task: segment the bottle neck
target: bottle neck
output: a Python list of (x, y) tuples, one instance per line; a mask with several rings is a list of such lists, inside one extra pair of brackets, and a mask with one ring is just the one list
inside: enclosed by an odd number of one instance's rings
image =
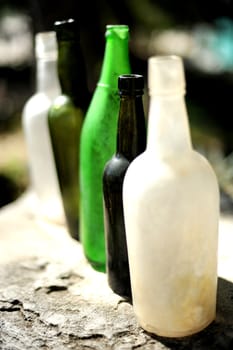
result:
[(56, 96), (60, 93), (60, 85), (58, 80), (57, 71), (57, 63), (56, 59), (37, 59), (36, 68), (36, 91), (39, 92), (44, 92), (48, 95), (52, 97), (52, 98)]
[(175, 156), (179, 157), (182, 153), (189, 151), (192, 149), (191, 139), (185, 102), (183, 94), (176, 94), (178, 95), (166, 96), (151, 96), (149, 112), (148, 137), (147, 149), (156, 153), (157, 157), (162, 158), (166, 158), (171, 156)]
[(79, 41), (71, 40), (72, 41), (65, 40), (67, 41), (58, 41), (58, 75), (62, 91), (62, 94), (69, 96), (76, 107), (79, 107), (86, 110), (89, 102), (89, 94), (87, 86), (86, 69), (84, 60)]
[(98, 86), (101, 86), (117, 90), (118, 76), (122, 74), (129, 74), (131, 70), (130, 68), (129, 57), (128, 41), (128, 37), (122, 37), (116, 34), (114, 35), (106, 37), (106, 43), (104, 56), (101, 74), (99, 79)]
[(123, 155), (127, 160), (131, 161), (137, 156), (145, 150), (146, 146), (146, 132), (144, 112), (143, 108), (142, 95), (136, 96), (121, 96), (120, 101), (120, 105), (118, 122), (117, 143), (117, 152)]

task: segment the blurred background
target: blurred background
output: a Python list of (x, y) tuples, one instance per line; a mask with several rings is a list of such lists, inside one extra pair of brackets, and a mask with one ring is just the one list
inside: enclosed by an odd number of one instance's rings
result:
[[(178, 54), (184, 58), (187, 87), (186, 99), (194, 147), (208, 158), (215, 170), (221, 187), (221, 210), (233, 214), (233, 119), (232, 112), (233, 90), (233, 0), (205, 0), (205, 7), (202, 0), (142, 0), (108, 0), (88, 1), (68, 0), (64, 1), (32, 0), (0, 0), (0, 207), (14, 200), (24, 192), (29, 183), (27, 155), (21, 123), (21, 116), (23, 107), (28, 98), (35, 92), (35, 74), (34, 35), (39, 32), (52, 30), (54, 21), (73, 17), (80, 21), (82, 46), (87, 66), (89, 90), (93, 92), (99, 76), (103, 57), (105, 42), (104, 34), (106, 24), (128, 24), (130, 28), (130, 59), (133, 72), (143, 74), (147, 82), (147, 57), (158, 54)], [(148, 96), (145, 90), (145, 113), (148, 109)]]

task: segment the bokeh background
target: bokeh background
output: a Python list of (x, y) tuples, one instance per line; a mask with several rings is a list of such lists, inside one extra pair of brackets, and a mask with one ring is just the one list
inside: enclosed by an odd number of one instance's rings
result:
[[(64, 1), (32, 0), (0, 0), (0, 207), (16, 199), (27, 189), (29, 183), (27, 154), (21, 122), (22, 109), (26, 101), (35, 91), (35, 74), (34, 35), (39, 32), (52, 30), (54, 21), (73, 17), (78, 19), (80, 24), (82, 46), (87, 66), (89, 90), (93, 92), (99, 76), (102, 63), (105, 41), (104, 36), (106, 24), (128, 24), (130, 29), (130, 59), (133, 72), (143, 74), (147, 83), (147, 57), (158, 54), (178, 54), (184, 58), (187, 87), (186, 99), (193, 143), (195, 148), (207, 157), (216, 171), (221, 189), (221, 210), (233, 214), (233, 114), (232, 110), (233, 94), (233, 0), (142, 0), (108, 0), (90, 1), (68, 0)], [(149, 99), (145, 88), (145, 111), (147, 115)]]

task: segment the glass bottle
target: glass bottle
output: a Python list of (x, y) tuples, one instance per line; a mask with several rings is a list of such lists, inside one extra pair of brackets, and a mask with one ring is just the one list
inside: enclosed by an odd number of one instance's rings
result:
[(148, 139), (146, 151), (131, 163), (126, 173), (123, 186), (123, 200), (134, 309), (140, 324), (146, 330), (161, 336), (172, 337), (182, 337), (198, 332), (214, 320), (216, 304), (217, 270), (217, 253), (219, 206), (219, 192), (216, 177), (207, 160), (192, 148), (185, 102), (184, 98), (185, 88), (185, 80), (182, 58), (175, 56), (150, 57), (148, 75), (150, 99), (148, 129)]
[(49, 111), (48, 118), (49, 127), (58, 176), (63, 202), (68, 229), (73, 238), (79, 239), (79, 199), (80, 195), (79, 186), (79, 161), (80, 135), (85, 113), (89, 102), (89, 94), (87, 86), (85, 64), (81, 49), (80, 42), (79, 29), (76, 21), (72, 19), (61, 21), (55, 22), (54, 27), (56, 32), (58, 47), (58, 75), (62, 92), (54, 101)]
[(99, 271), (105, 271), (106, 258), (105, 249), (104, 225), (103, 214), (103, 202), (102, 179), (104, 167), (106, 163), (112, 156), (115, 152), (116, 148), (117, 121), (119, 109), (119, 98), (117, 84), (119, 75), (130, 73), (129, 53), (128, 46), (129, 29), (127, 25), (107, 25), (106, 30), (106, 44), (104, 57), (101, 74), (91, 102), (87, 112), (81, 135), (81, 160), (80, 175), (81, 197), (81, 239), (86, 257), (93, 267)]
[(36, 196), (38, 205), (36, 207), (40, 216), (51, 221), (64, 224), (65, 221), (63, 208), (54, 160), (48, 126), (47, 115), (53, 99), (60, 93), (60, 87), (57, 75), (57, 49), (56, 36), (54, 31), (42, 32), (36, 34), (35, 39), (36, 73), (36, 93), (28, 100), (23, 109), (22, 116), (22, 123), (28, 155), (29, 169), (31, 187)]
[(103, 177), (104, 213), (107, 267), (108, 282), (114, 292), (131, 301), (131, 291), (128, 258), (123, 210), (122, 194), (123, 180), (127, 169), (131, 161), (146, 149), (146, 129), (142, 98), (144, 86), (144, 81), (143, 76), (132, 74), (130, 75), (121, 75), (118, 80), (118, 85), (120, 97), (120, 105), (118, 123), (117, 142), (116, 153), (105, 166)]

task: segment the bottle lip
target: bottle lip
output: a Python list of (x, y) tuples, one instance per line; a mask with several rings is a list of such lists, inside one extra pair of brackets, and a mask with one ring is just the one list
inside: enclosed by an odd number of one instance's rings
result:
[(118, 84), (119, 94), (122, 95), (136, 95), (140, 94), (141, 95), (143, 94), (144, 86), (144, 79), (143, 75), (137, 74), (123, 74), (118, 77)]
[(70, 19), (59, 20), (55, 21), (54, 24), (55, 25), (68, 25), (75, 22), (76, 21), (72, 18), (68, 18)]
[(54, 22), (54, 30), (56, 33), (57, 40), (62, 41), (79, 40), (80, 38), (80, 31), (78, 23), (76, 19), (70, 18), (68, 19), (62, 20), (58, 20)]
[(35, 36), (35, 52), (36, 58), (42, 59), (49, 60), (57, 59), (57, 46), (56, 35), (55, 31), (48, 31), (46, 32), (38, 32)]
[(129, 29), (129, 26), (125, 24), (108, 24), (107, 26), (106, 24), (106, 29), (119, 29), (117, 28), (122, 29)]
[(183, 94), (185, 93), (186, 82), (185, 81), (185, 76), (183, 60), (180, 56), (176, 55), (159, 55), (157, 56), (153, 56), (148, 59), (148, 81), (149, 95), (159, 95), (163, 96)]
[(149, 62), (164, 62), (168, 61), (166, 62), (174, 61), (181, 62), (182, 60), (182, 58), (181, 57), (177, 55), (172, 54), (170, 55), (161, 55), (153, 56), (149, 57)]

